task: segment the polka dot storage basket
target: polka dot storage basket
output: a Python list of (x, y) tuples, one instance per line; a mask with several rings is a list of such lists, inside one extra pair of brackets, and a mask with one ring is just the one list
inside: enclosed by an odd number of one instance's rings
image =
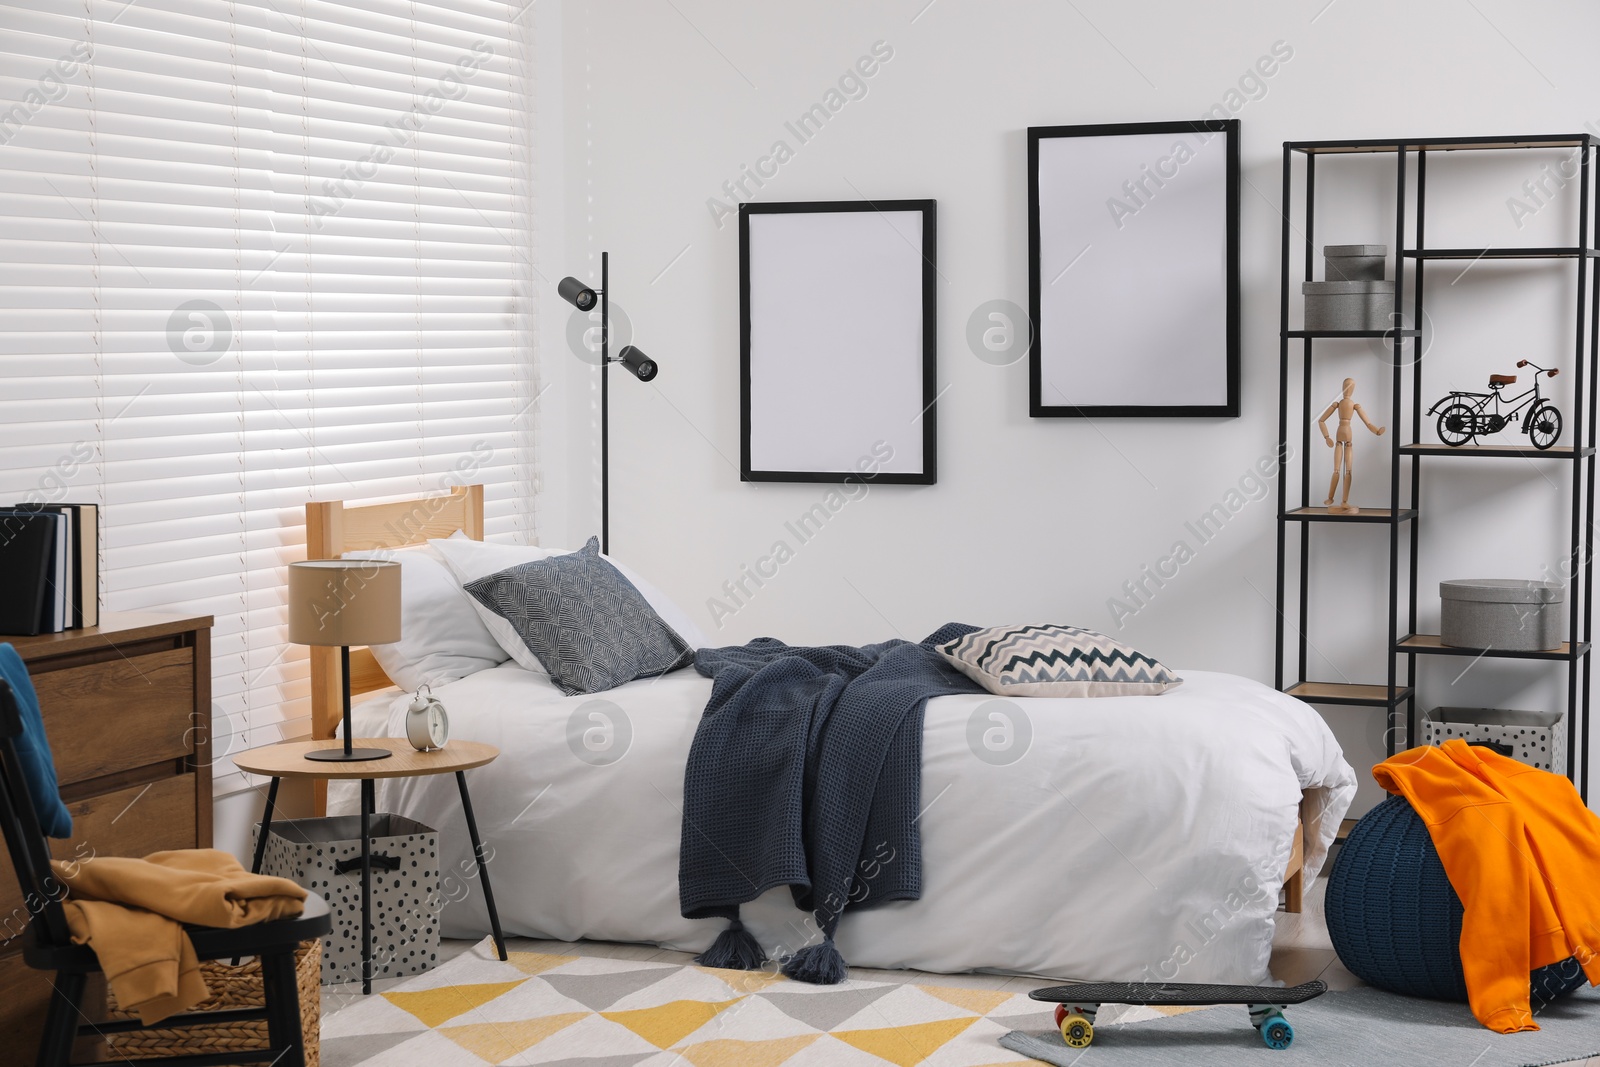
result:
[[(1359, 820), (1341, 848), (1328, 879), (1325, 912), (1332, 944), (1344, 967), (1369, 984), (1400, 994), (1466, 1002), (1467, 991), (1458, 948), (1464, 910), (1459, 898), (1451, 886), (1425, 824), (1404, 797), (1390, 796)], [(1534, 1007), (1579, 988), (1586, 981), (1577, 961), (1570, 959), (1534, 971), (1530, 977)]]
[(1566, 731), (1563, 712), (1461, 707), (1438, 707), (1427, 713), (1423, 723), (1423, 745), (1441, 745), (1450, 739), (1462, 739), (1473, 745), (1485, 745), (1528, 765), (1561, 774), (1566, 770)]
[[(440, 912), (448, 886), (441, 885), (437, 831), (421, 823), (395, 814), (377, 813), (371, 821), (373, 978), (402, 977), (426, 971), (437, 963)], [(338, 984), (361, 980), (361, 852), (359, 815), (331, 817), (273, 821), (264, 852), (261, 873), (285, 877), (324, 897), (332, 911), (333, 929), (324, 942), (322, 984)]]

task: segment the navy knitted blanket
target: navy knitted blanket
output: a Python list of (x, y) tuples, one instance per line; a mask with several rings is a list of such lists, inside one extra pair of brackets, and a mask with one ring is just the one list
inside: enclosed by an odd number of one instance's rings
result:
[(935, 647), (976, 629), (951, 622), (918, 644), (897, 640), (866, 646), (794, 647), (766, 637), (745, 646), (698, 650), (694, 666), (715, 683), (690, 751), (685, 773), (680, 878), (680, 911), (687, 918), (726, 918), (733, 923), (699, 959), (703, 966), (753, 968), (765, 963), (765, 954), (738, 921), (739, 906), (775, 886), (790, 885), (797, 906), (812, 914), (824, 940), (785, 957), (782, 972), (798, 980), (832, 984), (846, 977), (832, 938), (843, 910), (921, 896), (919, 813), (923, 712), (930, 696), (984, 691), (940, 656)]

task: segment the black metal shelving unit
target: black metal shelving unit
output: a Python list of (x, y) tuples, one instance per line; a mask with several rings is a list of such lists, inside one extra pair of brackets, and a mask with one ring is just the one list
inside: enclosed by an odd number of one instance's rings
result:
[[(1417, 655), (1442, 655), (1560, 662), (1566, 665), (1567, 774), (1587, 798), (1592, 618), (1597, 356), (1600, 346), (1600, 270), (1589, 269), (1600, 245), (1600, 218), (1595, 210), (1595, 152), (1600, 140), (1588, 134), (1476, 138), (1285, 142), (1283, 156), (1280, 321), (1279, 457), (1285, 456), (1291, 440), (1291, 377), (1300, 372), (1300, 501), (1291, 505), (1286, 471), (1278, 479), (1276, 687), (1311, 704), (1373, 708), (1386, 714), (1386, 755), (1410, 745), (1417, 737)], [(1292, 233), (1304, 243), (1304, 280), (1313, 280), (1316, 173), (1319, 156), (1387, 153), (1395, 159), (1395, 280), (1397, 309), (1404, 306), (1410, 266), (1411, 323), (1423, 324), (1427, 263), (1434, 260), (1573, 259), (1577, 269), (1573, 407), (1568, 443), (1543, 451), (1513, 443), (1455, 447), (1423, 441), (1423, 360), (1411, 359), (1408, 391), (1404, 348), (1409, 340), (1421, 347), (1421, 330), (1315, 331), (1289, 329)], [(1437, 635), (1417, 633), (1420, 494), (1425, 462), (1445, 457), (1486, 459), (1507, 458), (1572, 464), (1569, 560), (1582, 560), (1567, 586), (1568, 640), (1559, 649), (1529, 652), (1444, 646)], [(1580, 160), (1576, 243), (1572, 246), (1431, 248), (1425, 243), (1427, 170), (1430, 158), (1447, 152), (1540, 149), (1574, 149)], [(1312, 363), (1316, 342), (1336, 343), (1350, 339), (1382, 339), (1391, 347), (1390, 506), (1349, 515), (1311, 506)], [(1387, 678), (1380, 684), (1307, 680), (1310, 545), (1318, 522), (1385, 526), (1388, 534)], [(1291, 632), (1289, 537), (1298, 530), (1297, 616)], [(1293, 224), (1294, 158), (1303, 156), (1303, 224)], [(1292, 645), (1294, 681), (1286, 675)]]

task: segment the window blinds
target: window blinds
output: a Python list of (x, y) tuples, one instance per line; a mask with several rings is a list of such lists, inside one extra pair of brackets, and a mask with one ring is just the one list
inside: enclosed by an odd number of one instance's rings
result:
[(367, 0), (359, 8), (331, 0), (77, 0), (0, 2), (0, 431), (5, 503), (23, 499), (98, 502), (102, 507), (102, 601), (107, 611), (170, 610), (213, 615), (213, 683), (217, 790), (243, 786), (225, 755), (310, 730), (305, 650), (286, 644), (285, 565), (304, 555), (303, 504), (310, 499), (393, 497), (486, 482), (488, 534), (521, 540), (531, 536), (533, 371), (525, 5), (488, 0)]

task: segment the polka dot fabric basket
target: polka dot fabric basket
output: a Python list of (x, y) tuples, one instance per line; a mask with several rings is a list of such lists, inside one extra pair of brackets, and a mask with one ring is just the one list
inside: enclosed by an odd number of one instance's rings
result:
[[(373, 978), (394, 978), (420, 973), (436, 966), (439, 941), (440, 879), (437, 830), (395, 814), (372, 815), (372, 870)], [(333, 929), (325, 940), (322, 973), (322, 984), (348, 983), (361, 980), (361, 852), (359, 815), (273, 822), (263, 860), (261, 873), (284, 877), (324, 897), (332, 913)]]
[(1533, 719), (1537, 713), (1509, 712), (1496, 709), (1436, 708), (1423, 721), (1423, 744), (1440, 745), (1451, 739), (1461, 739), (1475, 745), (1489, 745), (1523, 763), (1558, 774), (1566, 772), (1566, 728), (1559, 715), (1549, 716), (1550, 722), (1508, 721), (1503, 720)]

